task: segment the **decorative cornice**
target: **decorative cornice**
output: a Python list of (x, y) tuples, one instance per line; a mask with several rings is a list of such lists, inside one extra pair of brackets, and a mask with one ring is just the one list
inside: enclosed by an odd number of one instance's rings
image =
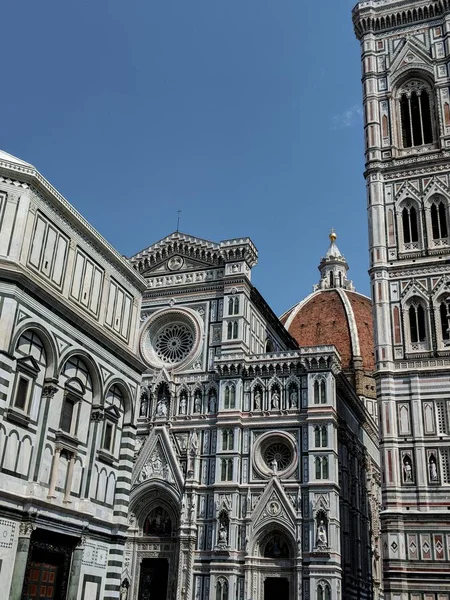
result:
[(98, 233), (95, 229), (34, 167), (25, 163), (21, 164), (1, 158), (0, 159), (0, 173), (14, 185), (14, 175), (22, 180), (29, 185), (36, 187), (35, 192), (45, 200), (51, 200), (52, 204), (56, 211), (60, 211), (75, 223), (90, 240), (99, 252), (106, 255), (113, 262), (115, 267), (140, 290), (144, 290), (146, 286), (145, 281), (141, 276), (117, 250)]

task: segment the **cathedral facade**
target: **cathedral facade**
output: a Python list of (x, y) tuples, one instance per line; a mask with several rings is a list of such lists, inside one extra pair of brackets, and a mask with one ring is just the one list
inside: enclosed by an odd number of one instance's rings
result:
[[(378, 597), (380, 578), (377, 523), (379, 478), (376, 422), (366, 406), (367, 397), (357, 393), (351, 373), (344, 372), (342, 358), (330, 334), (329, 342), (301, 347), (272, 312), (250, 280), (257, 258), (256, 249), (248, 237), (215, 243), (176, 232), (130, 259), (148, 283), (142, 306), (140, 352), (148, 367), (143, 379), (138, 421), (136, 455), (130, 500), (130, 534), (126, 545), (124, 578), (129, 584), (132, 598), (175, 598), (228, 600), (235, 599), (323, 600)], [(344, 303), (359, 302), (371, 302), (350, 290), (345, 259), (339, 254), (332, 235), (330, 249), (321, 264), (321, 303), (329, 307), (342, 292)], [(345, 357), (347, 369), (359, 372), (358, 352)], [(282, 320), (300, 319), (297, 305)], [(355, 348), (360, 348), (355, 322), (351, 321)], [(336, 279), (329, 278), (336, 268)]]
[(448, 2), (371, 0), (357, 4), (353, 12), (355, 32), (361, 43), (368, 200), (372, 297), (374, 306), (377, 396), (379, 405), (383, 483), (381, 521), (385, 600), (449, 600), (450, 524), (448, 516), (450, 481), (450, 403), (449, 255), (450, 143), (449, 55), (450, 9)]

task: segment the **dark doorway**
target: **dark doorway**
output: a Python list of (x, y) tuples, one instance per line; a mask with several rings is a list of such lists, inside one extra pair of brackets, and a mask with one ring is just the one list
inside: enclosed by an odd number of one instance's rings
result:
[(167, 600), (168, 569), (168, 561), (165, 559), (143, 559), (141, 564), (139, 590), (138, 600)]
[(265, 579), (264, 584), (264, 600), (289, 600), (289, 581), (285, 578), (278, 578), (270, 577)]
[(76, 539), (61, 535), (49, 531), (37, 530), (32, 533), (22, 595), (22, 600), (59, 600), (66, 597), (71, 557)]

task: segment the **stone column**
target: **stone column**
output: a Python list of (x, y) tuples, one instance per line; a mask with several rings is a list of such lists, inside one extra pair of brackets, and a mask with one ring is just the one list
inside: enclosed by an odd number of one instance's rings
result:
[(73, 474), (75, 461), (75, 456), (76, 455), (72, 454), (69, 462), (68, 469), (65, 492), (63, 501), (66, 503), (71, 503), (70, 496), (73, 478)]
[(20, 523), (18, 543), (10, 591), (9, 600), (21, 600), (28, 557), (30, 546), (30, 540), (34, 527), (30, 521)]
[(49, 490), (47, 498), (55, 498), (55, 489), (57, 480), (59, 463), (61, 448), (56, 446), (55, 453), (53, 459), (51, 476), (50, 481)]
[(68, 587), (67, 600), (76, 600), (77, 598), (80, 578), (82, 558), (83, 556), (85, 541), (86, 541), (84, 536), (82, 536), (78, 544), (74, 550), (72, 556), (71, 567), (69, 575)]

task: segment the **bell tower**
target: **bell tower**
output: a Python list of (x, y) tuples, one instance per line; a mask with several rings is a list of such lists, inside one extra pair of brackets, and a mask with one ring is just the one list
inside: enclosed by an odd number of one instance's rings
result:
[(449, 303), (450, 299), (450, 101), (449, 97), (450, 3), (415, 0), (367, 0), (357, 4), (353, 11), (355, 33), (361, 44), (367, 193), (369, 225), (370, 271), (374, 315), (377, 393), (380, 419), (383, 480), (381, 523), (385, 599), (390, 600), (448, 600), (450, 596), (448, 565), (450, 558), (450, 375)]

